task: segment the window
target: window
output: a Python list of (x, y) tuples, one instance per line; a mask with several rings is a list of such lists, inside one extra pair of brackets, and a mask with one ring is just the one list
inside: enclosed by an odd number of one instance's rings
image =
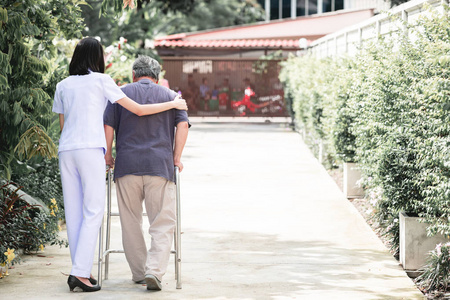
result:
[(344, 7), (344, 0), (323, 0), (323, 12), (329, 12), (343, 9)]
[(282, 2), (282, 18), (286, 18), (291, 17), (291, 8), (290, 10), (291, 4), (291, 0), (283, 0), (279, 2)]
[(318, 10), (318, 5), (317, 0), (308, 0), (308, 5), (307, 9), (308, 11), (308, 15), (317, 14)]
[(297, 12), (297, 16), (305, 16), (306, 14), (306, 0), (297, 0), (297, 6), (296, 10)]
[[(270, 18), (271, 20), (283, 18), (287, 18), (291, 17), (291, 0), (270, 0)], [(319, 10), (318, 7), (318, 0), (296, 0), (296, 16), (303, 16), (308, 15), (317, 14)], [(344, 0), (322, 0), (322, 12), (328, 12), (340, 10), (344, 9)], [(264, 9), (266, 1), (264, 0), (258, 0), (258, 2)]]
[(340, 10), (344, 9), (344, 0), (334, 0), (335, 2), (335, 10)]
[(279, 0), (270, 0), (270, 18), (271, 20), (275, 19), (279, 19)]
[(332, 9), (332, 5), (334, 1), (330, 0), (323, 0), (323, 6), (322, 10), (324, 13), (326, 12), (330, 12), (334, 9)]

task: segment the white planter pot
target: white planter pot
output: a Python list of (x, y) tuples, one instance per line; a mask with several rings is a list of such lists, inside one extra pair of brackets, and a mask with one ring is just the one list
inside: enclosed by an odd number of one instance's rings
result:
[(399, 216), (400, 228), (400, 262), (405, 270), (410, 271), (418, 270), (426, 264), (426, 259), (430, 250), (435, 249), (436, 245), (440, 243), (445, 243), (449, 241), (445, 236), (438, 234), (431, 237), (427, 236), (426, 229), (428, 224), (419, 222), (420, 218), (408, 216), (405, 212), (400, 212)]
[(344, 170), (343, 181), (343, 189), (344, 195), (348, 198), (359, 198), (364, 196), (364, 191), (361, 187), (357, 186), (357, 182), (361, 179), (361, 173), (356, 164), (354, 163), (344, 163), (343, 172)]

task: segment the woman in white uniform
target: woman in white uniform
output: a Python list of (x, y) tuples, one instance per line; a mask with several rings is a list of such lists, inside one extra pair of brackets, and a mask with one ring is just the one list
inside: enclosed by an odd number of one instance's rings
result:
[(59, 114), (60, 124), (62, 132), (59, 144), (59, 159), (64, 200), (67, 230), (72, 263), (72, 268), (68, 281), (71, 292), (76, 286), (87, 292), (100, 290), (96, 280), (92, 277), (91, 272), (98, 233), (104, 213), (105, 197), (105, 161), (104, 156), (106, 145), (103, 121), (103, 114), (108, 101), (118, 103), (128, 110), (140, 116), (153, 114), (172, 109), (186, 110), (187, 106), (184, 100), (177, 97), (174, 101), (148, 105), (141, 105), (128, 98), (115, 83), (109, 75), (104, 74), (105, 67), (103, 47), (95, 38), (85, 38), (77, 44), (69, 66), (69, 72), (70, 76), (57, 84), (54, 100), (53, 111)]

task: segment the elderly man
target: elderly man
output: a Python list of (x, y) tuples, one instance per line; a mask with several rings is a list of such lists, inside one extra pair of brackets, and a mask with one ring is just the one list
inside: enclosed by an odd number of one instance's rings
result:
[[(132, 272), (132, 280), (137, 283), (147, 283), (147, 290), (161, 290), (161, 279), (167, 269), (176, 221), (175, 208), (174, 166), (178, 166), (182, 170), (181, 156), (187, 138), (189, 125), (186, 111), (172, 110), (149, 116), (141, 117), (136, 116), (119, 105), (112, 104), (107, 106), (104, 115), (105, 132), (107, 143), (107, 150), (105, 158), (108, 165), (115, 165), (114, 179), (116, 184), (117, 194), (122, 232), (122, 240), (126, 258)], [(133, 83), (125, 86), (121, 89), (128, 97), (141, 104), (159, 103), (170, 101), (176, 96), (175, 92), (157, 84), (161, 68), (157, 61), (147, 56), (138, 56), (133, 65)], [(147, 250), (142, 229), (142, 203), (144, 201), (150, 225), (151, 247)], [(115, 163), (111, 152), (115, 129), (116, 135), (116, 158)]]

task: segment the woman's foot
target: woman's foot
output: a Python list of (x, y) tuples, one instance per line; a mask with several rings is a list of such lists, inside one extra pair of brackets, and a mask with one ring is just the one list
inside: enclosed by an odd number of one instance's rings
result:
[(68, 279), (68, 283), (70, 290), (71, 291), (72, 291), (77, 287), (81, 288), (84, 292), (92, 292), (97, 291), (101, 289), (101, 287), (97, 285), (94, 286), (90, 283), (89, 278), (78, 277), (71, 275), (70, 275)]
[(92, 276), (94, 275), (90, 274), (89, 282), (93, 285), (97, 285), (97, 280)]
[(75, 276), (77, 279), (85, 285), (89, 287), (91, 287), (94, 285), (90, 282), (90, 278), (86, 278), (77, 276)]

